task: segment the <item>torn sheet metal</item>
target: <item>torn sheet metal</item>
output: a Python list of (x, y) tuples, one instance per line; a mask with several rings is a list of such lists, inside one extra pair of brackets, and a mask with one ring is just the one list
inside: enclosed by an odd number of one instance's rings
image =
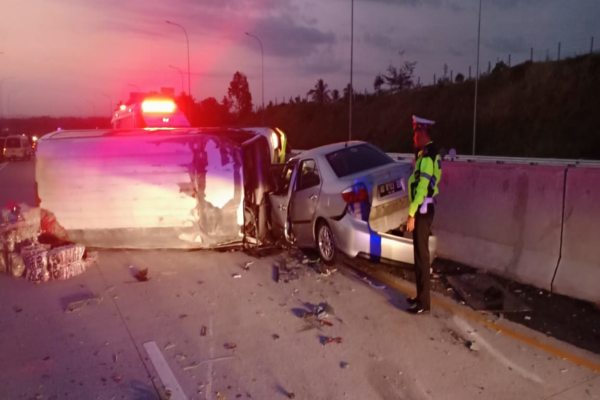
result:
[(171, 130), (137, 130), (125, 131), (103, 130), (79, 131), (60, 131), (48, 135), (39, 141), (36, 159), (36, 178), (40, 207), (50, 212), (67, 232), (70, 239), (88, 246), (120, 248), (210, 248), (242, 240), (244, 202), (241, 146), (226, 136), (189, 129)]

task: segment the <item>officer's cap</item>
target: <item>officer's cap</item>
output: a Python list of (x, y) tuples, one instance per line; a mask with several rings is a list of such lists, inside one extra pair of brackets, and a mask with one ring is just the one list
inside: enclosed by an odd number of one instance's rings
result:
[(413, 130), (420, 129), (424, 129), (428, 130), (429, 128), (435, 124), (435, 121), (416, 116), (417, 115), (412, 115), (412, 122)]

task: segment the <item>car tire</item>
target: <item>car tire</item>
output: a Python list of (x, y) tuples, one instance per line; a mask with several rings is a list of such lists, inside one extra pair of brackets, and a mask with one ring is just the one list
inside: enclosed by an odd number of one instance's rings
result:
[(328, 224), (324, 221), (320, 221), (317, 226), (316, 235), (316, 244), (321, 260), (327, 265), (331, 265), (335, 264), (337, 256), (337, 251), (335, 243), (335, 239), (332, 231)]

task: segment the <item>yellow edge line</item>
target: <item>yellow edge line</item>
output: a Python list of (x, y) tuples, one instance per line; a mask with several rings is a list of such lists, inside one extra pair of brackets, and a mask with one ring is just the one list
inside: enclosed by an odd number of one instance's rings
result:
[[(540, 350), (556, 357), (561, 358), (574, 364), (588, 369), (600, 375), (600, 364), (595, 362), (560, 349), (557, 347), (539, 340), (533, 337), (518, 332), (508, 327), (497, 323), (479, 313), (468, 308), (459, 306), (446, 300), (441, 295), (432, 292), (432, 304), (445, 310), (461, 316), (478, 323), (527, 345)], [(400, 278), (394, 276), (386, 272), (360, 266), (346, 264), (352, 269), (356, 269), (373, 277), (390, 287), (399, 291), (406, 296), (412, 296), (415, 292), (414, 285)]]

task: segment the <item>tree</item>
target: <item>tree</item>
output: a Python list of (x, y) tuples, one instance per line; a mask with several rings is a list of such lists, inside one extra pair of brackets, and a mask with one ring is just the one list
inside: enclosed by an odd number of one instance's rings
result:
[(498, 61), (495, 65), (492, 71), (492, 74), (500, 73), (501, 72), (509, 69), (508, 65), (502, 61)]
[(331, 93), (331, 99), (334, 101), (336, 101), (340, 99), (340, 93), (338, 89), (334, 89)]
[(343, 90), (343, 98), (344, 100), (348, 100), (351, 92), (353, 92), (353, 94), (355, 94), (353, 90), (351, 90), (351, 86), (349, 82), (346, 87)]
[(384, 81), (389, 87), (392, 92), (397, 92), (402, 90), (409, 89), (413, 86), (413, 75), (416, 62), (412, 62), (406, 61), (401, 67), (397, 68), (392, 65), (389, 66), (387, 70), (387, 74), (381, 74), (381, 76)]
[(374, 89), (376, 93), (380, 93), (382, 90), (381, 86), (385, 83), (383, 77), (382, 78), (381, 74), (379, 74), (375, 76), (374, 83), (373, 82)]
[(252, 98), (246, 76), (238, 71), (236, 71), (228, 88), (227, 97), (233, 108), (234, 113), (236, 114), (238, 118), (243, 118), (252, 112)]
[(455, 82), (458, 83), (463, 83), (465, 79), (464, 75), (462, 73), (458, 73), (455, 78)]
[(314, 88), (308, 91), (307, 95), (311, 97), (314, 102), (321, 104), (325, 103), (330, 101), (330, 98), (328, 86), (323, 80), (324, 79), (319, 79), (315, 85)]
[(214, 97), (209, 97), (195, 104), (193, 117), (190, 121), (193, 126), (217, 126), (226, 124), (229, 120), (229, 116), (228, 105), (219, 103)]

